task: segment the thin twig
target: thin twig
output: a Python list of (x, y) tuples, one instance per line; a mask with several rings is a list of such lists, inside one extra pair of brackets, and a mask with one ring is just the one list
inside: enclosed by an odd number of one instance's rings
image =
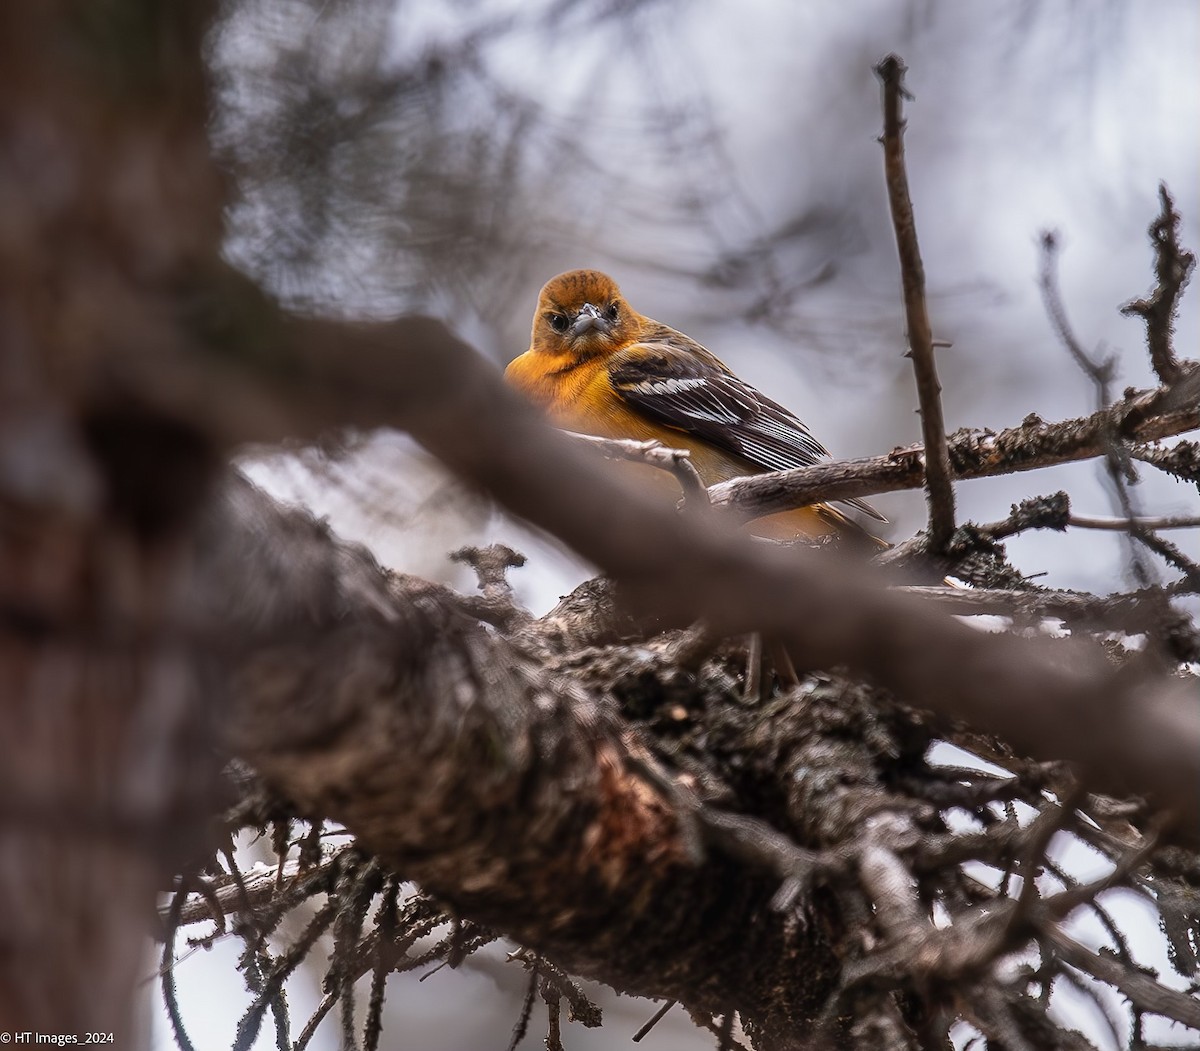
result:
[[(216, 918), (213, 909), (220, 909), (223, 918), (243, 905), (243, 895), (231, 876), (222, 876), (210, 879), (207, 892), (193, 891), (183, 904), (179, 921), (182, 927)], [(244, 885), (246, 898), (253, 909), (274, 902), (279, 890), (276, 879), (276, 869), (258, 870), (246, 874)], [(285, 882), (299, 875), (299, 863), (288, 861), (283, 869)], [(321, 882), (326, 876), (323, 868), (321, 874), (312, 879), (312, 873), (306, 880), (305, 886)]]
[(632, 1042), (640, 1042), (662, 1019), (675, 1005), (677, 1001), (673, 1000), (667, 1000), (654, 1014), (632, 1037)]
[(382, 1029), (383, 1008), (387, 976), (390, 970), (391, 958), (384, 948), (392, 945), (398, 917), (397, 909), (400, 881), (394, 874), (386, 878), (380, 904), (376, 914), (375, 926), (377, 935), (373, 945), (374, 959), (371, 987), (367, 1013), (363, 1029), (363, 1051), (374, 1051), (378, 1048)]
[(1115, 375), (1116, 357), (1111, 355), (1103, 359), (1094, 358), (1085, 350), (1075, 334), (1067, 318), (1058, 285), (1057, 274), (1057, 264), (1060, 247), (1058, 234), (1053, 231), (1044, 231), (1040, 239), (1041, 259), (1038, 281), (1047, 315), (1060, 341), (1080, 368), (1104, 392), (1100, 408), (1108, 401), (1107, 390)]
[(514, 1051), (526, 1036), (539, 986), (539, 958), (535, 955), (529, 965), (529, 975), (526, 992), (518, 1019), (514, 1025), (507, 1051)]
[(269, 972), (263, 975), (263, 982), (254, 999), (239, 1020), (233, 1045), (234, 1051), (241, 1051), (252, 1046), (257, 1039), (263, 1015), (277, 1000), (287, 978), (301, 965), (316, 942), (328, 929), (335, 919), (336, 909), (332, 903), (326, 903), (310, 920), (301, 934), (275, 962)]
[(1166, 820), (1160, 815), (1139, 846), (1131, 850), (1126, 850), (1117, 858), (1111, 871), (1105, 875), (1087, 883), (1068, 887), (1041, 901), (1035, 910), (1034, 922), (1041, 927), (1064, 918), (1081, 905), (1088, 904), (1104, 891), (1131, 881), (1138, 869), (1147, 861), (1157, 848), (1160, 829), (1165, 826)]
[[(603, 1022), (602, 1008), (586, 996), (581, 986), (559, 967), (546, 957), (540, 957), (540, 968), (543, 978), (543, 989), (551, 989), (561, 999), (565, 999), (569, 1006), (569, 1017), (576, 1023), (588, 1028), (599, 1028)], [(528, 950), (520, 950), (514, 956), (528, 956)]]
[(1078, 784), (1073, 788), (1071, 797), (1056, 804), (1051, 803), (1035, 820), (1028, 830), (1028, 840), (1021, 863), (1022, 886), (1007, 920), (1003, 941), (1014, 945), (1023, 938), (1031, 922), (1039, 896), (1037, 884), (1037, 872), (1044, 862), (1046, 853), (1054, 836), (1074, 820), (1076, 807), (1086, 794), (1082, 785)]
[(707, 840), (730, 855), (750, 862), (771, 871), (783, 881), (772, 902), (772, 908), (782, 911), (790, 909), (815, 875), (835, 867), (840, 859), (835, 855), (818, 853), (799, 846), (788, 837), (758, 818), (726, 812), (710, 807), (699, 807), (697, 818)]
[(930, 546), (934, 553), (944, 552), (955, 529), (955, 511), (951, 467), (925, 291), (925, 280), (904, 160), (902, 100), (910, 97), (904, 87), (903, 80), (906, 69), (899, 57), (891, 53), (874, 68), (883, 85), (884, 130), (882, 139), (887, 187), (899, 255), (909, 348), (916, 380), (925, 451), (925, 471), (929, 513)]
[(1119, 518), (1106, 518), (1071, 514), (1066, 522), (1069, 526), (1077, 528), (1128, 532), (1131, 528), (1142, 531), (1149, 530), (1153, 531), (1192, 528), (1200, 528), (1200, 516), (1179, 516), (1145, 517), (1136, 519), (1132, 522)]
[[(1059, 246), (1057, 235), (1047, 230), (1041, 238), (1042, 261), (1039, 274), (1039, 284), (1048, 316), (1060, 340), (1076, 363), (1094, 385), (1096, 409), (1100, 411), (1107, 409), (1111, 402), (1111, 388), (1116, 372), (1116, 359), (1114, 354), (1102, 359), (1086, 353), (1068, 321), (1059, 287), (1057, 273)], [(1121, 440), (1114, 426), (1104, 433), (1104, 455), (1116, 508), (1129, 525), (1128, 532), (1133, 533), (1135, 520), (1140, 516), (1137, 503), (1128, 486), (1137, 480), (1127, 447)], [(1131, 546), (1129, 550), (1130, 565), (1138, 585), (1144, 588), (1152, 583), (1151, 570), (1138, 551)]]
[(1014, 1012), (1013, 1007), (994, 987), (985, 986), (974, 989), (973, 994), (964, 998), (964, 1015), (989, 1037), (987, 1047), (1000, 1046), (1009, 1051), (1038, 1051), (1026, 1037)]
[[(1125, 934), (1119, 927), (1105, 906), (1094, 899), (1087, 903), (1087, 907), (1096, 919), (1102, 925), (1113, 942), (1112, 950), (1127, 967), (1134, 968), (1138, 965), (1133, 957)], [(1047, 858), (1045, 862), (1045, 869), (1062, 882), (1065, 887), (1077, 886), (1080, 881), (1051, 860)]]
[(162, 994), (176, 1044), (183, 1051), (195, 1051), (185, 1028), (179, 1007), (174, 971), (174, 945), (183, 905), (189, 890), (189, 878), (185, 875), (180, 878), (179, 883), (171, 899), (171, 904), (166, 920), (166, 931), (161, 962)]
[(541, 987), (541, 993), (547, 1008), (547, 1034), (544, 1042), (547, 1051), (564, 1051), (561, 1035), (561, 995), (552, 983), (543, 980)]
[(570, 438), (595, 447), (607, 458), (647, 464), (663, 470), (673, 475), (683, 490), (685, 507), (705, 507), (709, 502), (708, 493), (697, 470), (690, 460), (690, 451), (668, 447), (656, 440), (639, 441), (630, 439), (617, 439), (567, 431)]
[[(1112, 1048), (1122, 1048), (1126, 1046), (1122, 1030), (1127, 1027), (1118, 1026), (1112, 1014), (1112, 1008), (1107, 998), (1103, 997), (1093, 984), (1086, 981), (1068, 967), (1064, 967), (1057, 958), (1052, 957), (1057, 975), (1090, 1000), (1097, 1014), (1103, 1019), (1109, 1034)], [(1144, 1051), (1139, 1047), (1137, 1051)]]
[(1167, 644), (1171, 653), (1181, 661), (1200, 661), (1200, 635), (1187, 613), (1172, 606), (1167, 599), (1198, 590), (1189, 576), (1181, 580), (1167, 587), (1152, 586), (1133, 592), (1102, 596), (1066, 591), (973, 588), (969, 589), (922, 585), (900, 585), (895, 590), (925, 597), (945, 611), (961, 616), (998, 615), (1026, 622), (1049, 618), (1062, 619), (1071, 629), (1086, 628), (1135, 634), (1150, 634)]
[(760, 632), (751, 632), (747, 640), (746, 649), (746, 667), (743, 694), (746, 700), (753, 702), (759, 702), (764, 698), (763, 667), (763, 639)]
[(303, 1028), (295, 1044), (295, 1051), (305, 1051), (318, 1026), (338, 1000), (337, 993), (326, 993)]

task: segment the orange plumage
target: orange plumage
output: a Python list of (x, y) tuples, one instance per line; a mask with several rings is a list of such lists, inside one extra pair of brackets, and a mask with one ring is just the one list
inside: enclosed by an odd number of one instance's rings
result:
[[(721, 361), (688, 336), (632, 310), (611, 278), (595, 270), (574, 270), (556, 276), (542, 288), (533, 321), (530, 349), (508, 364), (506, 380), (544, 409), (558, 427), (604, 437), (659, 441), (670, 447), (687, 449), (704, 484), (709, 485), (735, 477), (814, 464), (830, 455), (797, 417), (734, 375)], [(749, 527), (754, 534), (780, 539), (835, 534), (868, 535), (853, 520), (832, 505), (822, 504), (760, 518)], [(644, 467), (643, 472), (653, 485), (670, 486), (678, 497), (678, 484), (663, 472)], [(847, 502), (879, 520), (882, 516), (860, 501)]]

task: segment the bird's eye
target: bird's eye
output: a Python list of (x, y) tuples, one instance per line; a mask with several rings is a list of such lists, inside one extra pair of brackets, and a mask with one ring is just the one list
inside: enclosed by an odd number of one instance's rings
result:
[(547, 316), (550, 326), (557, 332), (565, 332), (568, 327), (568, 319), (565, 315), (558, 313), (552, 313)]
[(610, 304), (605, 313), (605, 316), (607, 320), (615, 322), (618, 318), (619, 314), (617, 303)]

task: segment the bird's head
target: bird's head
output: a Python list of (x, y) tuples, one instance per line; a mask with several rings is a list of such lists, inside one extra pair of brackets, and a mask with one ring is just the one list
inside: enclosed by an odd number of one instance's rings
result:
[(575, 357), (592, 357), (623, 347), (636, 338), (640, 320), (623, 298), (617, 285), (610, 277), (598, 271), (585, 269), (565, 272), (551, 279), (541, 290), (533, 323), (531, 345), (533, 349), (556, 354), (568, 353)]

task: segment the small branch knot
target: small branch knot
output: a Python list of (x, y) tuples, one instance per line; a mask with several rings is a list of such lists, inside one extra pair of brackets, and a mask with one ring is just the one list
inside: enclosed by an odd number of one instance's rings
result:
[(449, 557), (453, 561), (469, 565), (477, 575), (480, 597), (463, 597), (463, 607), (474, 615), (508, 632), (518, 629), (531, 621), (530, 613), (516, 604), (511, 587), (507, 580), (507, 569), (522, 567), (527, 562), (524, 555), (503, 544), (494, 544), (484, 547), (467, 546), (452, 552)]
[(524, 555), (503, 544), (493, 544), (486, 547), (467, 546), (450, 553), (451, 560), (471, 566), (477, 573), (480, 589), (485, 590), (487, 586), (497, 584), (506, 584), (506, 569), (523, 567), (527, 561)]

